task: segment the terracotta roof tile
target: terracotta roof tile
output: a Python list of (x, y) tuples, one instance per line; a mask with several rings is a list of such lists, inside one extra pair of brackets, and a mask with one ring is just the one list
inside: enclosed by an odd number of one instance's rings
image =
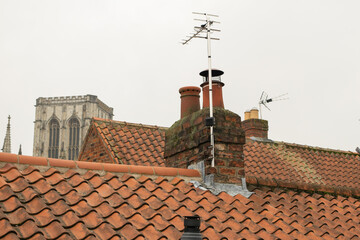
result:
[[(198, 214), (201, 219), (201, 229), (204, 239), (355, 239), (360, 237), (360, 231), (358, 227), (360, 220), (360, 203), (357, 198), (260, 186), (247, 186), (255, 193), (248, 199), (240, 195), (232, 196), (225, 193), (215, 195), (208, 191), (197, 189), (176, 172), (172, 177), (152, 175), (152, 179), (146, 175), (128, 173), (105, 172), (94, 169), (86, 172), (82, 169), (75, 168), (59, 170), (48, 165), (48, 170), (33, 165), (19, 171), (21, 164), (1, 164), (2, 155), (0, 152), (0, 179), (3, 183), (0, 187), (0, 238), (89, 239), (179, 239), (184, 229), (184, 216)], [(101, 169), (105, 168), (103, 163)]]
[(91, 236), (95, 237), (95, 234), (90, 232), (90, 230), (81, 222), (77, 222), (76, 224), (69, 228), (71, 234), (77, 239), (83, 239), (87, 237)]
[[(165, 146), (165, 132), (166, 128), (162, 127), (116, 121), (97, 118), (93, 118), (92, 124), (101, 137), (104, 144), (109, 152), (109, 156), (115, 164), (117, 162), (129, 165), (154, 166), (165, 166), (164, 161), (164, 155), (163, 150)], [(80, 152), (80, 159), (86, 159), (86, 157)]]
[(119, 230), (122, 236), (126, 239), (136, 239), (138, 237), (144, 237), (132, 224), (128, 223), (129, 224), (126, 224), (120, 229)]
[(360, 196), (360, 155), (355, 153), (329, 149), (318, 148), (307, 146), (278, 142), (270, 142), (250, 141), (244, 145), (245, 165), (245, 171), (248, 182), (256, 182), (262, 185), (276, 186), (296, 188), (304, 190), (311, 190)]
[[(245, 169), (246, 176), (248, 182), (262, 185), (277, 186), (307, 190), (311, 190), (338, 193), (342, 194), (360, 196), (360, 159), (358, 154), (350, 152), (319, 148), (279, 142), (270, 142), (250, 141), (244, 145)], [(148, 166), (164, 166), (164, 134), (165, 128), (95, 118), (93, 124), (96, 128), (110, 152), (110, 155), (115, 163), (119, 162), (125, 164)], [(127, 169), (119, 166), (119, 172), (123, 171), (127, 172)], [(15, 158), (10, 155), (6, 158), (15, 161)], [(164, 171), (160, 168), (155, 171)]]
[(7, 214), (7, 217), (9, 221), (12, 225), (18, 225), (24, 223), (27, 219), (31, 219), (30, 215), (26, 212), (25, 208), (21, 207), (19, 208), (18, 208), (14, 211)]

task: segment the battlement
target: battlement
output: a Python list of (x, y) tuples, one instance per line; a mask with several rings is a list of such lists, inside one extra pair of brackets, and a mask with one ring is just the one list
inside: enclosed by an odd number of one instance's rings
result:
[(101, 109), (102, 109), (112, 116), (113, 116), (113, 108), (108, 106), (100, 100), (99, 100), (97, 97), (96, 102)]
[(36, 100), (36, 104), (38, 105), (45, 104), (55, 104), (72, 103), (76, 103), (89, 101), (93, 99), (94, 99), (93, 101), (95, 102), (97, 98), (97, 96), (91, 95), (84, 95), (80, 96), (70, 96), (52, 97), (45, 97), (47, 98), (41, 97)]
[(112, 108), (108, 106), (100, 100), (99, 100), (97, 96), (88, 94), (86, 95), (74, 96), (70, 96), (50, 97), (41, 97), (37, 99), (36, 100), (36, 106), (43, 105), (65, 104), (73, 104), (89, 102), (98, 104), (98, 106), (108, 113), (112, 115), (113, 115), (113, 108)]

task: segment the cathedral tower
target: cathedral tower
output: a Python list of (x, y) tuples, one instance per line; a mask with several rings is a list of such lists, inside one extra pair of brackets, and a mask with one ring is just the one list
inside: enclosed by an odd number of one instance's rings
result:
[(92, 116), (93, 117), (108, 119), (112, 119), (113, 115), (113, 109), (105, 104), (93, 95), (87, 95), (83, 96), (75, 96), (40, 98), (36, 99), (36, 106), (34, 133), (34, 138), (33, 155), (38, 156), (76, 160), (78, 157), (79, 151), (90, 124)]

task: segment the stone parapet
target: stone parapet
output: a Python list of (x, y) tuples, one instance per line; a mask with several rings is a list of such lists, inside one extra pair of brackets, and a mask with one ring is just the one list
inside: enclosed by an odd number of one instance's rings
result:
[(112, 108), (108, 106), (100, 100), (97, 96), (88, 94), (87, 95), (73, 96), (50, 97), (44, 98), (46, 97), (41, 97), (36, 99), (36, 105), (34, 106), (43, 105), (53, 105), (60, 104), (58, 105), (71, 104), (75, 104), (88, 102), (92, 103), (96, 103), (101, 109), (110, 114), (113, 115), (113, 108)]
[(70, 96), (52, 97), (46, 97), (48, 98), (41, 97), (36, 100), (36, 104), (56, 104), (73, 103), (77, 103), (90, 101), (92, 100), (90, 99), (95, 97), (95, 100), (97, 97), (93, 95), (83, 95), (79, 96)]
[(96, 102), (99, 108), (100, 108), (109, 114), (112, 117), (110, 118), (111, 120), (114, 114), (113, 113), (113, 108), (108, 106), (100, 100), (101, 99), (96, 98)]

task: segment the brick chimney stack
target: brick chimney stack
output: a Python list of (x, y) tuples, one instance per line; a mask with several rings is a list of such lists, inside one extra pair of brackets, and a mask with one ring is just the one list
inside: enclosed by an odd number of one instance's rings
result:
[[(225, 83), (221, 82), (221, 77), (224, 73), (223, 71), (215, 69), (212, 69), (212, 81), (213, 101), (213, 107), (217, 107), (224, 108), (223, 97), (222, 92), (222, 88), (224, 84)], [(203, 78), (203, 83), (201, 84), (203, 95), (203, 108), (205, 108), (209, 107), (209, 81), (208, 77), (209, 73), (208, 69), (203, 71), (199, 73)]]
[(261, 119), (259, 119), (259, 112), (257, 108), (253, 108), (249, 111), (246, 111), (244, 115), (245, 115), (245, 119), (242, 123), (242, 127), (244, 130), (246, 139), (253, 137), (265, 139), (268, 139), (268, 121)]
[(193, 86), (187, 86), (179, 89), (180, 96), (181, 100), (181, 118), (200, 110), (200, 95), (199, 95), (201, 90), (199, 87)]
[[(165, 149), (164, 153), (165, 163), (167, 167), (188, 168), (196, 168), (202, 171), (204, 178), (212, 178), (214, 182), (224, 184), (235, 184), (239, 186), (243, 184), (242, 180), (245, 175), (244, 170), (243, 147), (245, 143), (245, 134), (241, 124), (241, 120), (240, 116), (226, 109), (225, 111), (222, 96), (222, 87), (224, 86), (219, 77), (224, 73), (219, 70), (213, 70), (213, 85), (214, 111), (215, 123), (214, 127), (215, 157), (215, 166), (211, 167), (211, 160), (210, 127), (206, 125), (206, 120), (209, 116), (209, 83), (207, 80), (208, 70), (199, 73), (204, 77), (204, 82), (200, 85), (203, 89), (203, 109), (199, 111), (188, 111), (185, 109), (197, 109), (188, 106), (194, 106), (196, 92), (199, 92), (193, 87), (186, 87), (180, 89), (182, 105), (182, 118), (171, 126), (165, 133)], [(188, 95), (192, 96), (193, 100), (188, 100), (192, 103), (185, 102)]]

